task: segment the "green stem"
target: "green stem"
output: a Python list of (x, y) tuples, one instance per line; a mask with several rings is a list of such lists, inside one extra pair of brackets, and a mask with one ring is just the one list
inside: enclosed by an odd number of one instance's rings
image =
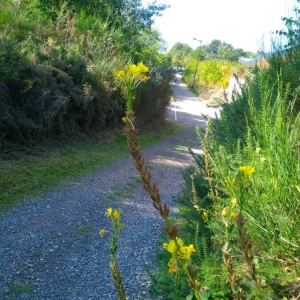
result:
[(127, 112), (131, 112), (132, 110), (132, 105), (133, 97), (135, 89), (131, 87), (128, 87), (127, 94)]
[(184, 271), (185, 270), (189, 280), (189, 282), (194, 291), (194, 294), (197, 300), (202, 300), (197, 287), (197, 283), (194, 280), (190, 273), (189, 273), (187, 265), (184, 267)]

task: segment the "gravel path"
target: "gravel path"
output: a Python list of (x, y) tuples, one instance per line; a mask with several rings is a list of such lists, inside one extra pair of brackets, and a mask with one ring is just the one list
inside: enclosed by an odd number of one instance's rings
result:
[[(127, 226), (121, 232), (119, 247), (117, 256), (129, 299), (151, 299), (148, 290), (150, 280), (146, 270), (155, 270), (155, 254), (159, 246), (158, 243), (163, 223), (152, 206), (150, 199), (139, 183), (137, 173), (129, 157), (111, 164), (80, 179), (63, 184), (60, 188), (49, 192), (42, 198), (28, 199), (3, 215), (0, 219), (0, 300), (16, 299), (45, 300), (51, 299), (70, 300), (103, 300), (116, 298), (109, 270), (109, 259), (110, 235), (100, 238), (99, 229), (110, 229), (110, 221), (105, 215), (106, 207), (121, 208), (123, 212), (123, 222)], [(152, 170), (154, 180), (158, 185), (162, 194), (162, 199), (175, 209), (172, 199), (182, 191), (183, 183), (180, 171), (193, 163), (186, 147), (198, 148), (198, 144), (194, 131), (195, 126), (205, 126), (205, 121), (201, 114), (214, 116), (216, 110), (208, 109), (195, 98), (180, 82), (172, 87), (176, 104), (172, 104), (169, 109), (169, 119), (174, 121), (176, 115), (177, 121), (186, 125), (185, 129), (168, 139), (147, 149), (145, 155)], [(18, 293), (24, 291), (30, 293)]]

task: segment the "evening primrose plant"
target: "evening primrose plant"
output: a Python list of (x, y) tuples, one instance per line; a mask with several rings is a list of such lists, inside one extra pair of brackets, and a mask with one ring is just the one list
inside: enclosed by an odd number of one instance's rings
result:
[(238, 240), (237, 246), (242, 254), (248, 270), (249, 277), (252, 282), (251, 287), (252, 287), (251, 296), (254, 296), (258, 299), (264, 299), (267, 294), (266, 290), (262, 291), (262, 286), (263, 280), (262, 276), (257, 275), (257, 269), (256, 265), (257, 263), (252, 252), (252, 242), (245, 227), (246, 219), (244, 215), (244, 208), (243, 206), (246, 200), (247, 190), (251, 188), (253, 172), (255, 172), (255, 168), (250, 165), (243, 165), (238, 168), (238, 170), (232, 178), (228, 177), (225, 178), (225, 182), (228, 188), (227, 190), (230, 197), (230, 201), (228, 206), (224, 207), (221, 214), (223, 222), (225, 226), (225, 235), (223, 247), (222, 246), (223, 259), (227, 272), (227, 279), (230, 284), (234, 299), (239, 299), (243, 296), (243, 291), (240, 291), (238, 284), (238, 279), (239, 275), (234, 268), (234, 260), (232, 254), (232, 234), (235, 227), (236, 227)]
[[(110, 268), (115, 288), (117, 292), (118, 298), (121, 300), (126, 300), (126, 291), (123, 283), (123, 279), (120, 272), (118, 264), (115, 257), (118, 247), (118, 241), (119, 237), (120, 229), (124, 229), (125, 225), (121, 223), (122, 210), (115, 210), (110, 207), (107, 210), (106, 215), (111, 219), (113, 232), (112, 230), (112, 240), (110, 250), (111, 255)], [(102, 228), (98, 234), (102, 237), (107, 233), (109, 232)]]
[(126, 101), (126, 116), (129, 120), (131, 119), (132, 109), (132, 102), (133, 102), (136, 89), (142, 82), (147, 82), (150, 78), (145, 73), (149, 72), (149, 69), (144, 64), (140, 62), (138, 65), (132, 64), (124, 70), (119, 71), (116, 76), (124, 86), (126, 93), (125, 97)]
[[(162, 245), (171, 255), (168, 264), (169, 272), (175, 274), (176, 278), (185, 276), (188, 282), (194, 291), (187, 299), (192, 299), (194, 297), (198, 300), (208, 299), (207, 294), (200, 291), (200, 283), (194, 279), (195, 268), (191, 266), (191, 255), (196, 252), (192, 244), (185, 245), (182, 239), (178, 238), (178, 226), (169, 218), (170, 209), (167, 203), (162, 203), (161, 198), (161, 194), (157, 185), (152, 183), (152, 175), (145, 163), (145, 159), (139, 144), (139, 140), (137, 131), (134, 125), (134, 113), (132, 107), (136, 89), (140, 83), (148, 81), (151, 78), (146, 75), (148, 68), (142, 62), (137, 65), (133, 64), (117, 73), (117, 77), (123, 84), (125, 89), (126, 111), (126, 115), (122, 119), (125, 124), (125, 131), (130, 152), (135, 162), (135, 166), (139, 174), (145, 189), (151, 197), (153, 205), (165, 222), (165, 229), (170, 241)], [(111, 247), (111, 260), (110, 267), (114, 282), (115, 287), (118, 293), (119, 299), (126, 299), (126, 294), (119, 268), (115, 259), (120, 226), (121, 213), (120, 211), (109, 208), (106, 213), (111, 218), (113, 226), (113, 235)], [(99, 233), (102, 237), (105, 233), (105, 230), (101, 230)]]

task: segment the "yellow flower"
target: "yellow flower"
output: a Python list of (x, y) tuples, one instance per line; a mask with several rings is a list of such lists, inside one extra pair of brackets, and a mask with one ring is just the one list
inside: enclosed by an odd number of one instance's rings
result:
[(234, 207), (235, 207), (237, 203), (237, 198), (232, 198), (230, 202), (231, 202), (233, 208)]
[(163, 246), (168, 252), (173, 253), (174, 253), (176, 249), (176, 245), (174, 240), (170, 240), (172, 241), (169, 241), (169, 243), (164, 243)]
[(176, 251), (176, 243), (177, 241), (178, 246), (180, 247), (184, 246), (184, 245), (183, 241), (179, 238), (176, 238), (176, 241), (175, 243), (175, 240), (170, 240), (169, 243), (164, 243), (163, 246), (168, 252), (173, 253)]
[(122, 69), (122, 71), (119, 71), (117, 74), (117, 76), (118, 78), (125, 77), (125, 73)]
[(131, 66), (130, 64), (129, 70), (133, 73), (138, 73), (140, 71), (139, 67), (134, 64), (132, 64)]
[(113, 212), (113, 216), (115, 219), (119, 219), (120, 217), (119, 211), (117, 210), (116, 210)]
[(224, 181), (225, 181), (225, 183), (227, 186), (231, 185), (231, 181), (230, 177), (226, 177)]
[(182, 239), (178, 238), (176, 238), (177, 244), (180, 246), (178, 247), (184, 246), (184, 241), (183, 243)]
[(126, 119), (127, 121), (126, 117), (123, 117), (122, 119), (123, 123), (126, 123)]
[(141, 61), (138, 65), (139, 70), (141, 73), (145, 73), (149, 71), (148, 67), (146, 67)]
[(228, 209), (226, 206), (222, 211), (221, 215), (224, 217), (227, 215)]
[(205, 217), (209, 216), (208, 215), (208, 214), (205, 210), (203, 213), (204, 218)]
[(236, 218), (237, 216), (237, 214), (233, 211), (231, 211), (231, 216), (232, 218)]
[(245, 175), (249, 175), (253, 173), (254, 171), (255, 173), (255, 168), (247, 165), (245, 166), (243, 166), (239, 167), (239, 171)]
[(131, 77), (133, 72), (129, 70), (126, 75), (129, 79)]
[(103, 229), (101, 230), (100, 230), (99, 234), (102, 238), (103, 237), (106, 231)]
[(196, 252), (193, 245), (191, 244), (188, 246), (180, 247), (180, 252), (178, 254), (180, 258), (185, 260), (189, 260), (192, 254)]
[(167, 271), (170, 273), (175, 273), (177, 271), (177, 267), (176, 260), (175, 258), (170, 258), (169, 262), (168, 263), (169, 270)]
[(110, 207), (107, 209), (107, 214), (106, 212), (107, 216), (112, 216), (113, 209)]
[(144, 81), (145, 82), (149, 80), (151, 78), (143, 74), (140, 75), (140, 80)]

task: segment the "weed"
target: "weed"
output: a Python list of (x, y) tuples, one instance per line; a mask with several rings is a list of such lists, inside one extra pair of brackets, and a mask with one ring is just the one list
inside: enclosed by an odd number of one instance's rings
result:
[(91, 231), (93, 227), (90, 225), (85, 225), (87, 226), (83, 226), (76, 229), (75, 232), (76, 235), (84, 235)]
[(129, 182), (128, 181), (127, 186), (128, 186), (132, 188), (136, 188), (137, 186), (135, 183)]
[(137, 182), (138, 183), (142, 183), (142, 179), (138, 176), (129, 176), (129, 178)]
[(32, 294), (34, 291), (34, 286), (30, 284), (26, 284), (18, 282), (13, 282), (8, 285), (9, 290), (10, 288), (10, 293), (14, 296), (19, 296), (23, 294)]
[(52, 236), (56, 239), (58, 239), (62, 237), (62, 234), (60, 233), (56, 233)]
[(113, 192), (114, 195), (119, 197), (129, 199), (127, 198), (132, 198), (132, 194), (127, 193), (121, 190), (118, 190)]

